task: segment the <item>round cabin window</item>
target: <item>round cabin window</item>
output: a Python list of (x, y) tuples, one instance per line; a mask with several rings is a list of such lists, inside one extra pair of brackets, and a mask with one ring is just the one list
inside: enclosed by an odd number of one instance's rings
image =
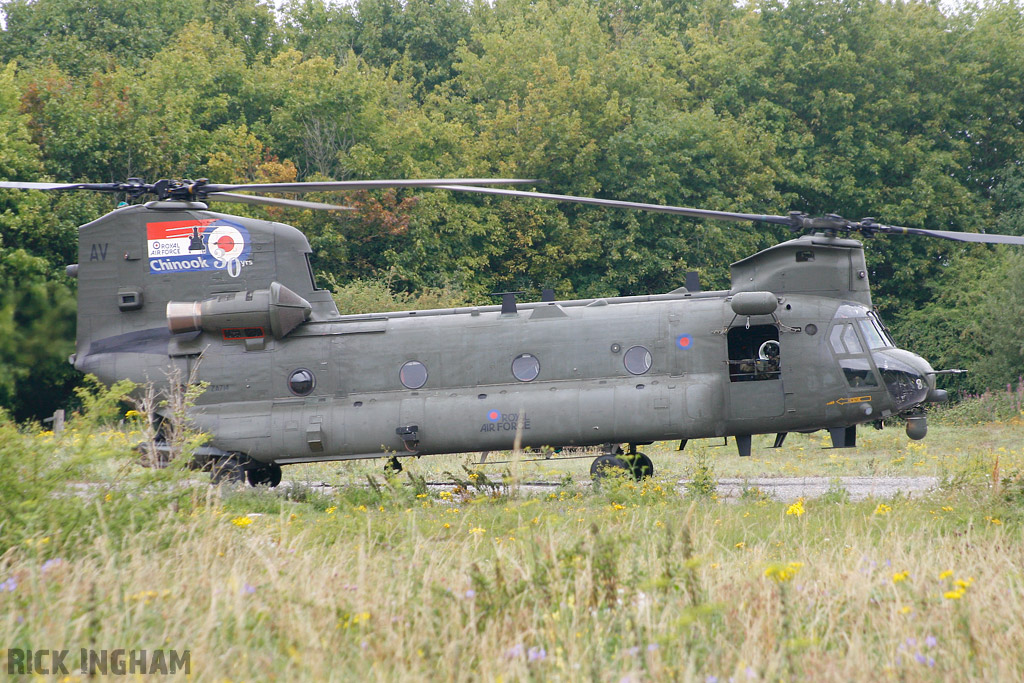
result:
[(511, 369), (514, 376), (517, 380), (524, 382), (529, 382), (535, 379), (539, 375), (540, 367), (539, 360), (534, 356), (530, 354), (521, 354), (513, 360)]
[(623, 358), (625, 368), (633, 375), (642, 375), (646, 373), (650, 370), (652, 363), (652, 357), (648, 349), (642, 346), (633, 346), (626, 351)]
[(409, 389), (419, 389), (426, 383), (428, 375), (427, 369), (424, 364), (418, 361), (408, 361), (402, 367), (400, 371), (400, 380), (403, 386)]
[(311, 371), (307, 369), (302, 368), (296, 370), (291, 373), (288, 379), (288, 386), (291, 392), (298, 396), (305, 396), (311, 393), (315, 387), (315, 377)]

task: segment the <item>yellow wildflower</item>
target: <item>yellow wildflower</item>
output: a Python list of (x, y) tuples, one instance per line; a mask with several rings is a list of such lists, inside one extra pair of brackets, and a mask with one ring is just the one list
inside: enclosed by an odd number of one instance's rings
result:
[(791, 562), (786, 565), (779, 563), (775, 563), (768, 566), (765, 570), (764, 575), (768, 578), (780, 584), (791, 580), (803, 565), (803, 563), (797, 562)]
[(786, 515), (793, 515), (798, 517), (803, 515), (805, 513), (804, 502), (804, 498), (798, 498), (798, 500), (789, 507), (786, 512)]
[(938, 578), (941, 580), (951, 577), (953, 575), (953, 571), (951, 570), (946, 570), (940, 573)]
[(334, 506), (330, 506), (332, 507), (329, 507), (325, 510), (326, 514), (331, 515), (335, 513), (338, 507)]
[(486, 529), (479, 527), (474, 527), (469, 530), (469, 533), (480, 535), (485, 533)]
[(893, 583), (898, 583), (904, 581), (909, 578), (909, 571), (905, 571), (899, 572), (894, 573), (892, 577)]
[(236, 526), (242, 528), (246, 527), (252, 524), (253, 521), (252, 518), (245, 516), (239, 516), (241, 517), (236, 517), (231, 520), (231, 523)]
[(877, 515), (885, 515), (892, 511), (891, 506), (880, 502), (872, 514)]

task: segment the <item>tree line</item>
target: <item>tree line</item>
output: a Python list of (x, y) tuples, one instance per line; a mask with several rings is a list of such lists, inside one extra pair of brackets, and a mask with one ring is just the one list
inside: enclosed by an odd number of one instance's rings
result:
[[(1024, 8), (1019, 0), (944, 8), (937, 2), (858, 0), (764, 0), (738, 5), (730, 0), (359, 0), (346, 6), (320, 0), (293, 0), (280, 8), (247, 0), (7, 0), (0, 40), (0, 179), (78, 181), (207, 177), (217, 183), (329, 179), (494, 176), (538, 179), (541, 191), (757, 213), (832, 213), (915, 227), (1024, 234)], [(787, 237), (783, 229), (711, 223), (663, 215), (423, 191), (380, 191), (345, 198), (361, 210), (344, 215), (232, 206), (230, 211), (288, 222), (309, 235), (319, 270), (339, 286), (385, 278), (398, 292), (451, 291), (467, 301), (487, 302), (490, 291), (555, 289), (559, 296), (606, 296), (667, 291), (681, 285), (684, 273), (698, 270), (706, 287), (727, 288), (729, 263)], [(953, 388), (975, 392), (1014, 381), (1023, 370), (1024, 259), (1017, 248), (958, 245), (935, 240), (880, 238), (867, 245), (875, 302), (899, 341), (940, 366), (971, 369)], [(65, 359), (73, 351), (74, 287), (62, 268), (77, 259), (76, 228), (113, 207), (116, 197), (0, 191), (0, 403), (22, 418), (51, 412), (77, 380)]]

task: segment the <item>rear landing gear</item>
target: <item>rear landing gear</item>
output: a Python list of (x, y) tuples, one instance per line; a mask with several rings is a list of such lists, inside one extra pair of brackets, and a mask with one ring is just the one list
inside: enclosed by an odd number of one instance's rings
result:
[(212, 485), (231, 484), (239, 484), (245, 481), (247, 468), (250, 466), (251, 460), (247, 455), (240, 453), (232, 453), (215, 459), (211, 463), (211, 481)]
[(243, 453), (231, 453), (211, 460), (210, 468), (212, 485), (229, 484), (241, 484), (247, 480), (251, 486), (262, 486), (276, 487), (282, 481), (282, 468), (275, 463), (266, 464), (255, 461)]
[(247, 477), (250, 485), (254, 487), (261, 486), (275, 487), (279, 485), (282, 479), (282, 468), (278, 465), (273, 463), (265, 466), (247, 470)]
[(636, 451), (635, 446), (631, 445), (628, 454), (623, 454), (618, 446), (612, 447), (611, 452), (603, 454), (594, 460), (590, 469), (591, 476), (596, 481), (613, 474), (617, 471), (622, 476), (628, 476), (638, 481), (653, 475), (654, 470), (652, 461), (646, 454)]

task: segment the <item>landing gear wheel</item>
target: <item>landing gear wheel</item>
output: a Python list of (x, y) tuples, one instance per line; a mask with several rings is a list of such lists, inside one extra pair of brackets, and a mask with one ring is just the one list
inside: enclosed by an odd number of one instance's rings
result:
[(385, 475), (391, 476), (392, 475), (397, 475), (403, 471), (403, 466), (397, 457), (392, 456), (384, 465)]
[(230, 455), (218, 458), (213, 461), (211, 468), (211, 482), (214, 485), (227, 484), (239, 484), (244, 482), (246, 477), (246, 465), (249, 458), (243, 454), (237, 453), (232, 453)]
[(272, 488), (278, 486), (282, 479), (282, 469), (280, 465), (272, 463), (261, 467), (251, 469), (246, 473), (249, 484), (254, 487), (264, 485)]
[(637, 453), (634, 455), (623, 458), (628, 463), (632, 476), (638, 481), (648, 477), (652, 477), (654, 472), (653, 463), (649, 457), (643, 453)]
[(616, 455), (605, 454), (598, 457), (594, 460), (591, 466), (590, 471), (591, 476), (594, 481), (598, 481), (608, 476), (620, 476), (625, 475), (632, 476), (632, 471), (629, 465), (624, 459)]

